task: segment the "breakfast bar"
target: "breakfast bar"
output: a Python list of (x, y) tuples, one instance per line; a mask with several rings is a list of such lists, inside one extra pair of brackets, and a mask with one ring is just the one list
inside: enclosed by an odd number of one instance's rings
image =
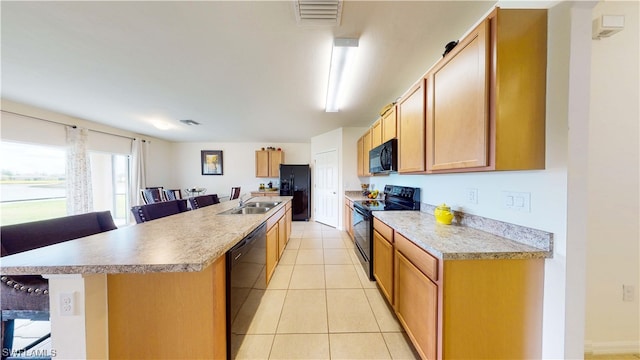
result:
[[(238, 201), (229, 201), (139, 224), (9, 256), (3, 257), (0, 272), (6, 275), (41, 274), (49, 279), (52, 338), (52, 346), (58, 358), (210, 358), (221, 359), (226, 357), (226, 334), (225, 253), (259, 226), (281, 211), (290, 201), (291, 197), (272, 196), (261, 199), (280, 203), (263, 214), (219, 214), (238, 206)], [(61, 315), (60, 298), (72, 298), (73, 310), (71, 314)]]

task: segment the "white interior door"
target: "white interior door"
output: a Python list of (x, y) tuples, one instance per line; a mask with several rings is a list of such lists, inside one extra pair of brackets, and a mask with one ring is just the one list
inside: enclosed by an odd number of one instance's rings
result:
[(338, 194), (339, 188), (338, 184), (339, 178), (337, 149), (329, 151), (315, 154), (314, 158), (315, 166), (315, 220), (330, 226), (337, 227), (339, 218), (339, 207)]

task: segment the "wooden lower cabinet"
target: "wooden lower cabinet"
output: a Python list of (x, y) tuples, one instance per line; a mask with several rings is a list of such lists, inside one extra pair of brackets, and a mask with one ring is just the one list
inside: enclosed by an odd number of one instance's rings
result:
[(442, 346), (444, 358), (457, 359), (482, 358), (487, 359), (538, 359), (542, 357), (541, 343), (542, 331), (542, 310), (544, 275), (544, 259), (503, 259), (499, 260), (458, 260), (444, 261), (442, 296), (444, 300), (442, 311)]
[(176, 359), (181, 358), (226, 359), (226, 275), (225, 256), (223, 255), (207, 268), (199, 272), (112, 274), (107, 275), (108, 301), (109, 359)]
[(542, 309), (544, 278), (544, 259), (473, 259), (447, 260), (437, 259), (397, 232), (394, 235), (394, 300), (393, 305), (398, 318), (422, 359), (517, 359), (541, 357)]
[(352, 241), (354, 240), (354, 236), (352, 220), (353, 212), (353, 204), (351, 200), (347, 198), (345, 198), (344, 219), (344, 227), (349, 235)]
[(438, 286), (425, 275), (404, 256), (396, 250), (395, 277), (395, 309), (398, 317), (419, 354), (424, 359), (436, 359), (438, 342)]
[(373, 254), (374, 259), (373, 264), (374, 272), (374, 276), (377, 281), (378, 286), (391, 305), (394, 305), (393, 290), (393, 263), (394, 253), (393, 244), (383, 237), (378, 231), (374, 230), (373, 242), (374, 250)]
[(278, 247), (278, 228), (277, 223), (276, 225), (267, 230), (266, 249), (266, 271), (267, 283), (269, 282), (272, 276), (278, 261), (279, 256)]
[(288, 240), (289, 235), (287, 221), (288, 217), (290, 220), (290, 215), (287, 215), (287, 210), (290, 214), (290, 202), (266, 220), (267, 229), (266, 252), (266, 281), (268, 285), (276, 266), (282, 254)]
[(287, 227), (286, 220), (285, 216), (282, 216), (278, 222), (278, 259), (280, 259), (286, 246), (287, 241)]
[(285, 240), (287, 244), (289, 240), (292, 232), (292, 218), (291, 203), (289, 202), (286, 206), (285, 218), (286, 222), (286, 238)]

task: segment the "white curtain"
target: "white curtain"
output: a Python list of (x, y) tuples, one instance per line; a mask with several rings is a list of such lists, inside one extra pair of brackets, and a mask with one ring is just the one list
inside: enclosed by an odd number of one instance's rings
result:
[(141, 198), (140, 189), (144, 189), (146, 186), (146, 170), (145, 161), (147, 152), (148, 142), (140, 139), (134, 139), (132, 142), (131, 158), (130, 165), (130, 174), (131, 178), (129, 195), (130, 193), (130, 202), (131, 206), (139, 205), (144, 203)]
[(67, 214), (71, 215), (87, 213), (93, 210), (93, 196), (91, 182), (91, 178), (90, 157), (87, 149), (88, 135), (88, 128), (68, 127), (66, 129), (67, 157), (66, 172), (67, 194)]

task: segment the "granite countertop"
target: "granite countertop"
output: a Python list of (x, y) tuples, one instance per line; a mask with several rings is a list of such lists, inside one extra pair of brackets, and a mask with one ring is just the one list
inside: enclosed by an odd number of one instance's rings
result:
[(433, 215), (420, 211), (374, 211), (372, 215), (385, 223), (414, 243), (439, 259), (448, 260), (479, 259), (518, 259), (551, 258), (553, 253), (552, 249), (545, 249), (532, 246), (470, 227), (458, 225), (445, 225), (437, 223)]
[(229, 201), (135, 225), (130, 226), (9, 256), (3, 257), (0, 264), (0, 272), (4, 275), (54, 274), (129, 273), (164, 272), (195, 272), (203, 270), (286, 204), (293, 197), (287, 196), (260, 197), (259, 201), (283, 201), (265, 214), (222, 215), (218, 213), (238, 206), (238, 200)]
[(355, 190), (353, 191), (345, 191), (345, 197), (346, 197), (352, 201), (369, 200), (365, 195), (363, 195), (361, 190)]

